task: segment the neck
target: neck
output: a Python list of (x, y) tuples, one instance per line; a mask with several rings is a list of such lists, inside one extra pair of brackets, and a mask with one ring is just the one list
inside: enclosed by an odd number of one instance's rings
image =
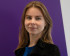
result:
[(28, 47), (30, 47), (35, 46), (38, 40), (40, 39), (41, 35), (42, 34), (35, 34), (37, 35), (31, 34), (30, 35), (30, 43)]

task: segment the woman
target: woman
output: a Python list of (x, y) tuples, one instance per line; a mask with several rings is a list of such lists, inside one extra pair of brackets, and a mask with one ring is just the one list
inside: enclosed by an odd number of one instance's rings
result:
[(60, 56), (59, 50), (57, 46), (53, 44), (52, 38), (51, 35), (52, 22), (51, 17), (50, 17), (48, 12), (46, 8), (41, 2), (37, 1), (33, 1), (28, 4), (27, 5), (24, 10), (22, 17), (21, 24), (21, 26), (19, 34), (19, 43), (17, 49), (15, 51), (15, 55), (18, 56)]

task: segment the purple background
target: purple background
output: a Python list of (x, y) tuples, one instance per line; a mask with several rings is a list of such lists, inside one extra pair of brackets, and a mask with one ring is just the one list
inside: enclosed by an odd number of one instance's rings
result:
[[(21, 16), (24, 8), (26, 4), (27, 4), (31, 1), (34, 1), (32, 0), (0, 0), (0, 56), (15, 56), (14, 53), (14, 51), (18, 44), (18, 41), (19, 27), (21, 19)], [(65, 39), (64, 30), (63, 26), (62, 17), (61, 11), (60, 0), (38, 0), (36, 1), (41, 1), (43, 4), (44, 2), (44, 4), (47, 8), (52, 19), (53, 20), (53, 24), (52, 35), (54, 43), (58, 46), (61, 54), (61, 56), (67, 56), (67, 53)]]

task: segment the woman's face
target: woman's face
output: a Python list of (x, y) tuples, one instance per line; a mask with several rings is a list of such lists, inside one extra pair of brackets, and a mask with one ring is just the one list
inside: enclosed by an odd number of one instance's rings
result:
[(43, 16), (41, 12), (38, 8), (32, 7), (33, 8), (29, 8), (26, 13), (25, 18), (25, 27), (29, 34), (40, 34), (44, 29), (45, 25), (45, 21)]

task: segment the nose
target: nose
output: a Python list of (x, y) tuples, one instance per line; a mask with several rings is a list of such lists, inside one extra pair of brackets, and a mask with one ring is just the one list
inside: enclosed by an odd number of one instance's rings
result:
[(31, 24), (35, 24), (35, 18), (32, 18), (31, 20)]

